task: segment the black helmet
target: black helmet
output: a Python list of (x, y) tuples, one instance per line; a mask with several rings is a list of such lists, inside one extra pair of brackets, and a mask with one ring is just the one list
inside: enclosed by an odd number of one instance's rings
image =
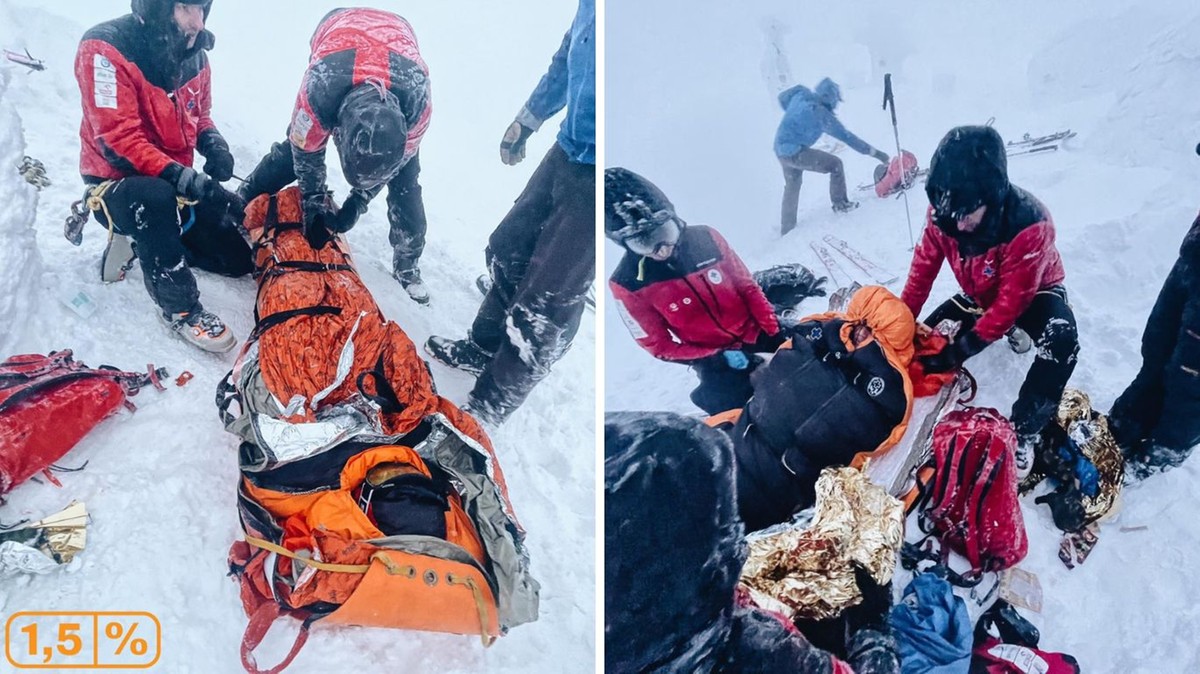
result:
[(353, 89), (342, 102), (333, 136), (338, 150), (345, 178), (353, 187), (368, 189), (385, 183), (395, 176), (403, 165), (408, 133), (408, 124), (397, 97), (378, 82), (368, 81)]
[(191, 5), (202, 5), (206, 21), (211, 10), (212, 0), (132, 0), (131, 5), (132, 13), (149, 25), (162, 25), (172, 20), (175, 3)]
[(1006, 148), (1001, 137), (993, 128), (984, 126), (961, 126), (953, 129), (942, 139), (931, 161), (926, 187), (926, 192), (937, 219), (956, 220), (985, 204), (994, 210), (1002, 203), (1009, 193), (1010, 185), (1007, 174)]
[(605, 172), (605, 233), (608, 238), (623, 245), (624, 240), (651, 232), (671, 220), (678, 220), (673, 205), (663, 192), (647, 179), (625, 168), (607, 168)]

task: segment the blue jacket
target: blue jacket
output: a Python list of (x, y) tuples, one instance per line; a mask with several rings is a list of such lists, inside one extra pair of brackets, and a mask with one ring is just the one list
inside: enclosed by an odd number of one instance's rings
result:
[(876, 149), (846, 129), (837, 118), (832, 107), (837, 102), (822, 102), (808, 87), (797, 85), (781, 93), (778, 100), (786, 112), (777, 131), (774, 143), (775, 153), (780, 157), (789, 157), (804, 149), (811, 147), (824, 133), (846, 143), (849, 147), (862, 154), (871, 154)]
[(921, 573), (914, 578), (904, 592), (903, 600), (891, 608), (890, 622), (898, 645), (903, 674), (967, 674), (970, 665), (973, 641), (973, 628), (964, 601), (954, 595), (950, 584), (932, 573)]
[(595, 0), (580, 0), (576, 16), (559, 49), (553, 58), (548, 71), (537, 86), (516, 121), (535, 130), (544, 122), (566, 106), (567, 112), (559, 132), (557, 141), (573, 163), (595, 164)]

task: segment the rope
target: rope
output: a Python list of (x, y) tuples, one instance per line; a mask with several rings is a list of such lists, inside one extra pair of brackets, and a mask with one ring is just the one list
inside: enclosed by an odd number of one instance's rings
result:
[(450, 585), (463, 585), (467, 587), (472, 591), (476, 606), (479, 613), (481, 629), (481, 641), (484, 647), (489, 647), (494, 644), (496, 638), (487, 633), (488, 617), (489, 615), (486, 602), (482, 592), (475, 582), (471, 577), (462, 578), (448, 573), (447, 580)]
[[(93, 187), (85, 201), (86, 207), (93, 212), (103, 212), (108, 223), (109, 242), (111, 242), (115, 234), (112, 216), (104, 198), (112, 187), (119, 181), (116, 180), (106, 180)], [(199, 203), (198, 200), (188, 200), (181, 196), (176, 196), (177, 209), (181, 210), (186, 206), (193, 206)]]

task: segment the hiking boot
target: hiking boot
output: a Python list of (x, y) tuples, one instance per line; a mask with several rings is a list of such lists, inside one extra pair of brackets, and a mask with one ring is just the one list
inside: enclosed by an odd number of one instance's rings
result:
[(1037, 452), (1037, 448), (1041, 440), (1041, 434), (1036, 434), (1029, 436), (1022, 436), (1018, 438), (1015, 455), (1015, 463), (1017, 475), (1017, 481), (1019, 485), (1027, 479), (1032, 471)]
[(489, 353), (483, 349), (470, 339), (452, 340), (437, 336), (432, 336), (425, 342), (425, 350), (432, 358), (441, 363), (448, 366), (476, 376), (480, 375), (485, 367), (492, 361), (494, 354)]
[(421, 277), (420, 269), (414, 267), (408, 270), (395, 272), (394, 276), (400, 283), (412, 300), (422, 305), (428, 305), (431, 299), (430, 294)]
[(851, 211), (859, 207), (859, 203), (854, 201), (847, 201), (835, 203), (832, 204), (832, 211), (839, 213), (843, 213)]
[(233, 349), (237, 341), (231, 330), (214, 314), (198, 307), (192, 311), (172, 314), (161, 313), (160, 317), (181, 339), (203, 350), (216, 353), (224, 353)]
[(1023, 354), (1029, 351), (1033, 346), (1033, 342), (1030, 336), (1023, 330), (1015, 326), (1006, 333), (1006, 337), (1008, 344), (1013, 352), (1017, 354)]
[(127, 236), (113, 233), (102, 255), (100, 269), (102, 282), (109, 283), (123, 281), (127, 272), (132, 268), (136, 255), (131, 242)]

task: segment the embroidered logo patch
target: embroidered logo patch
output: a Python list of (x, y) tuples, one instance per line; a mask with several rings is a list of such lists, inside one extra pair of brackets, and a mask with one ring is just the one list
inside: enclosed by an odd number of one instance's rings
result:
[(668, 307), (669, 311), (675, 312), (679, 311), (679, 305), (676, 303), (671, 303)]
[(684, 305), (689, 305), (693, 302), (691, 298), (684, 298), (682, 301)]
[(885, 389), (885, 382), (881, 377), (875, 376), (868, 382), (867, 389), (867, 393), (872, 397), (877, 397), (882, 394)]
[(648, 336), (642, 327), (630, 313), (624, 304), (619, 300), (615, 300), (615, 305), (618, 314), (635, 339), (642, 339)]
[(712, 284), (717, 285), (722, 283), (723, 277), (719, 270), (714, 268), (709, 270), (707, 274), (709, 280)]
[(814, 326), (810, 332), (807, 337), (809, 341), (814, 341), (819, 340), (823, 337), (823, 332), (820, 326)]
[(312, 129), (314, 123), (312, 118), (304, 109), (298, 109), (295, 114), (291, 125), (290, 139), (293, 144), (302, 148), (306, 146), (307, 137)]
[(93, 60), (93, 83), (94, 103), (96, 108), (118, 109), (118, 96), (118, 89), (116, 73), (116, 67), (104, 55), (96, 54)]

